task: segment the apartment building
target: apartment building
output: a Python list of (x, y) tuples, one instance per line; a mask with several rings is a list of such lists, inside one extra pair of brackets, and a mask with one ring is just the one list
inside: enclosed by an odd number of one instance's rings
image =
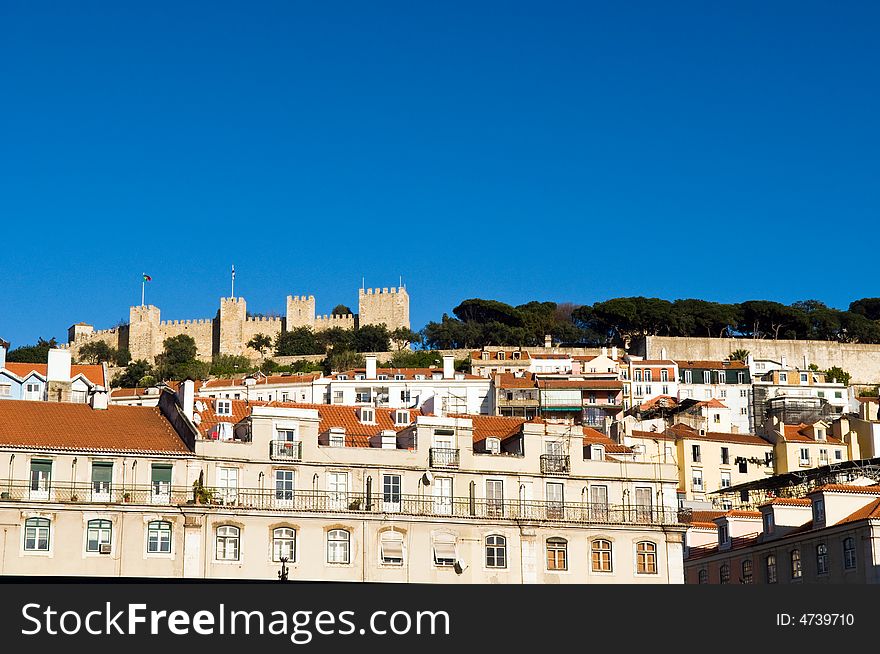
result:
[(806, 369), (786, 368), (769, 371), (753, 378), (753, 388), (752, 393), (753, 403), (752, 412), (755, 432), (761, 432), (772, 416), (787, 424), (810, 423), (822, 419), (831, 422), (847, 411), (850, 403), (848, 388), (843, 383), (826, 381), (825, 372)]
[(747, 362), (726, 360), (719, 361), (703, 360), (678, 361), (679, 388), (678, 400), (693, 399), (704, 401), (715, 399), (720, 401), (731, 409), (731, 430), (741, 432), (752, 432), (753, 428), (750, 409), (752, 405), (751, 396), (751, 375)]
[(108, 387), (107, 370), (104, 365), (72, 365), (70, 351), (59, 348), (49, 350), (47, 363), (23, 363), (6, 361), (7, 346), (0, 342), (0, 400), (15, 399), (23, 400), (86, 403), (96, 390), (104, 391)]
[(762, 504), (756, 512), (732, 511), (719, 515), (710, 521), (716, 527), (713, 542), (704, 542), (710, 531), (702, 520), (698, 528), (688, 530), (688, 545), (685, 557), (686, 579), (688, 584), (782, 584), (805, 583), (860, 584), (880, 582), (880, 555), (874, 545), (880, 537), (880, 487), (864, 479), (863, 484), (827, 484), (814, 489), (803, 497), (776, 498)]
[(540, 406), (538, 386), (533, 373), (501, 373), (492, 375), (490, 396), (493, 400), (490, 410), (490, 414), (511, 417), (521, 417), (527, 419), (534, 418), (540, 414)]
[(776, 472), (780, 474), (861, 459), (857, 435), (849, 433), (839, 436), (835, 435), (829, 424), (823, 421), (817, 421), (811, 424), (786, 424), (773, 417), (772, 425), (768, 425), (767, 437), (774, 445), (774, 458), (776, 462)]
[(529, 351), (520, 349), (490, 348), (485, 348), (469, 352), (472, 374), (487, 378), (500, 374), (522, 374), (530, 371), (531, 357)]
[(242, 378), (228, 378), (208, 380), (196, 386), (198, 393), (210, 397), (261, 401), (295, 402), (312, 403), (317, 401), (315, 388), (318, 388), (318, 396), (324, 392), (323, 388), (314, 383), (324, 375), (320, 373), (285, 373), (278, 375), (268, 375), (257, 372)]
[(156, 407), (108, 406), (97, 398), (88, 406), (12, 401), (0, 404), (0, 457), (8, 459), (6, 480), (0, 480), (0, 522), (4, 531), (1, 574), (92, 576), (275, 579), (283, 559), (292, 579), (442, 583), (682, 583), (683, 526), (675, 503), (675, 468), (635, 462), (629, 449), (585, 428), (493, 416), (426, 416), (416, 411), (384, 407), (252, 402), (195, 395), (193, 383), (184, 381), (176, 395), (164, 389)]
[(628, 370), (624, 371), (625, 379), (630, 382), (631, 396), (629, 400), (629, 406), (635, 406), (659, 396), (679, 397), (678, 366), (675, 361), (663, 359), (659, 360), (647, 360), (634, 357), (628, 357)]

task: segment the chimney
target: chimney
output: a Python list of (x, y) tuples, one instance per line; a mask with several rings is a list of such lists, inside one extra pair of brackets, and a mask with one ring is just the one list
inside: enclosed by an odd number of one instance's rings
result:
[(601, 355), (603, 356), (607, 356), (608, 350), (606, 346), (602, 346), (601, 349)]
[(47, 381), (67, 382), (71, 382), (71, 354), (69, 350), (54, 348), (49, 350), (48, 354), (47, 377)]
[(582, 370), (582, 365), (580, 361), (572, 359), (571, 370), (571, 375), (577, 375), (581, 374)]
[(618, 357), (618, 350), (617, 346), (612, 346), (611, 351), (611, 359), (615, 361)]
[(0, 338), (0, 369), (5, 368), (6, 361), (6, 357), (8, 344)]
[(666, 360), (667, 358), (667, 352), (666, 348), (661, 348), (660, 353), (660, 359), (662, 360)]
[(443, 379), (450, 379), (454, 378), (454, 355), (443, 355)]
[(108, 408), (109, 398), (109, 394), (105, 389), (98, 390), (96, 389), (91, 395), (89, 399), (90, 406), (94, 410), (105, 410)]
[(177, 396), (185, 416), (191, 421), (193, 420), (194, 412), (194, 381), (187, 379), (180, 383), (177, 393)]
[(377, 355), (368, 355), (365, 357), (366, 365), (366, 379), (371, 380), (375, 380), (377, 377)]
[(786, 355), (781, 355), (781, 359), (780, 361), (782, 370), (787, 368), (787, 359)]
[(552, 348), (552, 337), (550, 334), (546, 334), (544, 338), (544, 347), (550, 349), (548, 348)]

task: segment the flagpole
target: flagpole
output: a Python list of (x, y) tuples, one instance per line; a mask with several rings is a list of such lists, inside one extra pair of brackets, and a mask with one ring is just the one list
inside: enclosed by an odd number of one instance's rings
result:
[(142, 305), (141, 303), (142, 308), (145, 304), (144, 305), (145, 293), (145, 284), (146, 280), (145, 278), (145, 274), (142, 274)]

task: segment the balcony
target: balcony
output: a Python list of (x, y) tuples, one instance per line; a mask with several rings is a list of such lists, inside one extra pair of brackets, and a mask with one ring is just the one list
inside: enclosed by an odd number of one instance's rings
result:
[(142, 505), (146, 511), (153, 511), (160, 498), (168, 506), (200, 506), (203, 510), (234, 503), (236, 512), (267, 511), (381, 516), (390, 512), (401, 515), (411, 516), (471, 519), (496, 523), (555, 522), (586, 524), (617, 524), (682, 526), (689, 521), (689, 516), (673, 508), (630, 505), (572, 503), (557, 501), (524, 501), (462, 497), (442, 497), (395, 494), (386, 502), (382, 493), (354, 493), (338, 491), (310, 491), (269, 489), (206, 487), (202, 500), (196, 503), (192, 487), (172, 487), (160, 495), (154, 495), (150, 486), (113, 487), (109, 489), (109, 501), (95, 499), (91, 484), (53, 484), (49, 499), (38, 500), (29, 495), (30, 485), (25, 481), (0, 481), (0, 507), (15, 503), (31, 505), (65, 504), (92, 505), (121, 504)]
[(541, 473), (547, 475), (568, 475), (570, 472), (570, 457), (567, 455), (545, 454), (540, 456)]
[(430, 467), (439, 468), (458, 468), (460, 464), (459, 449), (455, 448), (430, 448)]
[(284, 461), (300, 461), (302, 457), (302, 441), (288, 441), (274, 440), (270, 442), (270, 459)]

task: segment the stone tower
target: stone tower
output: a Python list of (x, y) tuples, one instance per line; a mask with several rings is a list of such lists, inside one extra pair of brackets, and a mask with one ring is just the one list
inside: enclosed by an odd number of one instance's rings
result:
[(242, 355), (247, 348), (244, 341), (244, 325), (246, 318), (246, 300), (240, 296), (235, 298), (221, 298), (219, 313), (219, 345), (218, 354)]
[(285, 329), (289, 331), (302, 326), (314, 327), (315, 317), (315, 296), (287, 296), (286, 313), (286, 322)]
[(393, 288), (359, 289), (359, 317), (358, 322), (359, 326), (385, 324), (390, 331), (400, 327), (410, 328), (409, 307), (409, 296), (404, 286)]
[(129, 330), (129, 349), (132, 360), (144, 359), (152, 363), (155, 355), (162, 352), (162, 337), (160, 325), (160, 311), (158, 307), (151, 305), (130, 307)]

